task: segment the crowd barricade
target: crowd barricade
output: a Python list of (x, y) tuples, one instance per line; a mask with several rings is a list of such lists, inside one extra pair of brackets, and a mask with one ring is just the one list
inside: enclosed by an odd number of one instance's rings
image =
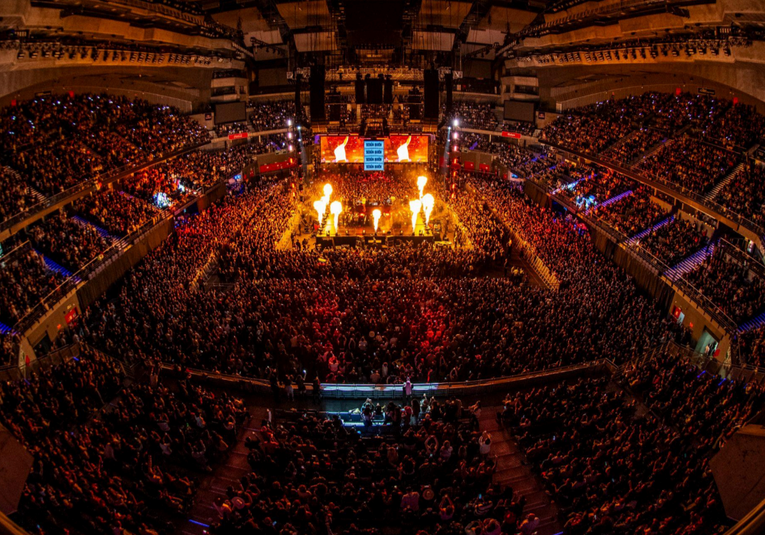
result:
[[(543, 384), (563, 381), (579, 377), (614, 372), (619, 368), (610, 361), (603, 359), (584, 363), (502, 378), (459, 382), (427, 383), (413, 383), (413, 396), (420, 396), (424, 395), (442, 397), (477, 395), (493, 392), (505, 392), (510, 390), (527, 388)], [(180, 378), (188, 375), (195, 381), (208, 386), (259, 394), (268, 395), (272, 393), (271, 383), (267, 380), (179, 367), (171, 364), (163, 364), (161, 373)], [(327, 383), (321, 385), (321, 397), (331, 399), (395, 399), (403, 396), (403, 384), (361, 384)], [(313, 386), (307, 382), (306, 387), (308, 396), (313, 396)]]

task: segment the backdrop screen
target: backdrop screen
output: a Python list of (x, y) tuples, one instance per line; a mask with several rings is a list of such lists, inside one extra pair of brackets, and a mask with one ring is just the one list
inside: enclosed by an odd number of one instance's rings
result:
[[(427, 163), (429, 142), (429, 135), (392, 135), (384, 139), (384, 161), (388, 163)], [(364, 157), (365, 139), (358, 136), (322, 136), (320, 142), (322, 163), (364, 163)]]
[(385, 145), (383, 140), (365, 140), (364, 167), (364, 171), (384, 171), (384, 160), (385, 154), (384, 145)]
[(429, 139), (428, 135), (414, 135), (410, 136), (404, 135), (390, 135), (386, 140), (386, 161), (392, 163), (427, 163)]
[(244, 121), (247, 119), (246, 114), (246, 102), (233, 102), (230, 103), (215, 104), (215, 110), (214, 123), (217, 124), (232, 123), (230, 122)]
[(324, 163), (364, 163), (364, 139), (358, 136), (325, 136), (321, 138), (321, 161)]
[(535, 118), (535, 107), (534, 103), (521, 101), (507, 100), (504, 104), (504, 119), (509, 120), (529, 122), (534, 122)]

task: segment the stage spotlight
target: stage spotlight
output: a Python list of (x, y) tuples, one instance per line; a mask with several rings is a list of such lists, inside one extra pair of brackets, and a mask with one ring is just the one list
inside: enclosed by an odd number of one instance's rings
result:
[(456, 117), (453, 121), (453, 125), (455, 128), (459, 126), (459, 121)]
[(292, 126), (292, 119), (288, 119), (287, 122), (287, 126), (290, 127)]

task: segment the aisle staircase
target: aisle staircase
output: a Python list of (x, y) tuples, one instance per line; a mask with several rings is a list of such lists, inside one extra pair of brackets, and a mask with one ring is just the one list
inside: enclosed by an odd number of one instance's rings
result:
[(698, 266), (705, 261), (705, 259), (712, 255), (717, 244), (711, 242), (709, 245), (686, 258), (665, 272), (664, 275), (674, 282), (693, 270)]
[(2, 322), (0, 322), (0, 335), (6, 335), (17, 334), (13, 329), (13, 328), (9, 326)]
[[(54, 261), (46, 255), (35, 249), (35, 252), (42, 257), (47, 267), (52, 271), (58, 274), (67, 279), (73, 276), (73, 273)], [(82, 280), (78, 277), (74, 277), (74, 281), (78, 284)]]
[(765, 311), (760, 314), (749, 320), (744, 323), (737, 328), (737, 333), (742, 334), (748, 331), (756, 329), (765, 326)]
[(632, 169), (636, 167), (643, 161), (651, 156), (660, 150), (667, 143), (671, 142), (672, 138), (665, 138), (664, 140), (651, 147), (643, 153), (638, 156), (631, 161), (627, 166), (628, 168)]
[(674, 221), (674, 216), (669, 216), (669, 217), (646, 229), (642, 231), (628, 239), (625, 243), (629, 245), (632, 245), (646, 236), (651, 232), (670, 223)]
[(523, 516), (533, 513), (540, 519), (539, 528), (534, 532), (540, 535), (554, 535), (562, 532), (562, 527), (557, 519), (558, 511), (556, 506), (550, 500), (540, 480), (525, 463), (525, 457), (508, 431), (502, 427), (496, 418), (496, 414), (502, 407), (487, 407), (482, 412), (479, 422), (480, 430), (489, 432), (492, 437), (492, 446), (490, 454), (495, 457), (497, 468), (492, 483), (513, 487), (514, 495), (522, 495), (526, 497), (526, 505), (523, 512)]
[(726, 185), (728, 185), (743, 168), (745, 164), (740, 163), (721, 181), (705, 196), (705, 201), (714, 201), (719, 194)]
[(107, 230), (91, 222), (86, 220), (79, 216), (76, 215), (71, 217), (74, 221), (86, 227), (91, 227), (95, 229), (102, 237), (108, 240), (117, 240), (118, 238), (109, 234)]
[(179, 526), (179, 533), (186, 535), (207, 535), (210, 526), (219, 520), (219, 516), (213, 505), (216, 498), (226, 498), (226, 491), (228, 486), (237, 486), (241, 477), (251, 472), (247, 457), (249, 451), (245, 446), (245, 438), (258, 430), (253, 427), (266, 418), (266, 409), (262, 407), (250, 408), (252, 417), (239, 431), (236, 442), (228, 452), (225, 464), (218, 465), (210, 476), (201, 479), (192, 509), (187, 522)]
[(604, 208), (609, 205), (618, 202), (623, 199), (633, 194), (633, 190), (629, 190), (606, 200), (598, 205), (592, 206), (585, 211), (585, 213), (589, 213), (593, 209), (600, 208)]

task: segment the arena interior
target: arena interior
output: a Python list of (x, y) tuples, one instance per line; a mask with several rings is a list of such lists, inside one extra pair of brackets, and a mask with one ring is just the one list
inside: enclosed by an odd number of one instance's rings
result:
[(0, 532), (21, 535), (763, 535), (765, 525), (765, 2), (753, 0), (2, 0), (0, 9)]

